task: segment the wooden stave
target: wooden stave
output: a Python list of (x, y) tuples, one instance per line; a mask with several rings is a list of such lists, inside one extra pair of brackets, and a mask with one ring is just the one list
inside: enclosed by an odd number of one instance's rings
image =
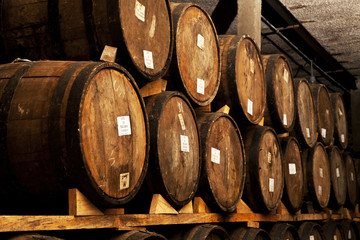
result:
[[(31, 39), (24, 42), (31, 45), (33, 41), (40, 45), (25, 47), (31, 49), (41, 49), (41, 52), (30, 50), (24, 53), (19, 52), (15, 56), (13, 47), (3, 47), (6, 57), (1, 61), (5, 62), (12, 61), (12, 58), (18, 57), (34, 59), (46, 59), (95, 60), (99, 60), (104, 46), (107, 45), (116, 46), (121, 54), (118, 54), (117, 62), (129, 70), (136, 80), (140, 82), (153, 81), (163, 76), (169, 67), (172, 55), (173, 43), (173, 29), (169, 1), (166, 0), (162, 6), (167, 8), (169, 41), (159, 50), (168, 49), (166, 56), (162, 58), (162, 67), (155, 71), (146, 68), (141, 64), (134, 63), (137, 58), (143, 58), (142, 54), (137, 56), (126, 46), (134, 41), (126, 38), (126, 23), (122, 23), (123, 20), (119, 11), (113, 11), (113, 9), (121, 9), (121, 4), (124, 5), (121, 1), (102, 0), (101, 4), (94, 4), (92, 0), (87, 0), (82, 3), (78, 2), (73, 2), (51, 1), (40, 4), (34, 11), (38, 13), (40, 19), (35, 19), (29, 23), (30, 29), (34, 28), (41, 32), (41, 34), (34, 32)], [(20, 26), (15, 25), (15, 30), (11, 29), (7, 30), (3, 30), (3, 35), (12, 31), (18, 32), (17, 30)], [(7, 37), (3, 36), (3, 42), (12, 41), (15, 37)], [(76, 30), (69, 30), (69, 25), (72, 26), (75, 22), (78, 24)], [(1, 11), (6, 14), (7, 10), (3, 5)], [(67, 19), (75, 20), (68, 24)], [(26, 39), (28, 33), (24, 32), (24, 38)], [(11, 25), (4, 23), (4, 27)], [(79, 38), (78, 33), (84, 35)], [(69, 3), (74, 3), (70, 7)], [(12, 16), (11, 11), (8, 15)], [(45, 45), (46, 49), (41, 48)], [(84, 14), (76, 14), (80, 12)]]
[(286, 238), (285, 234), (288, 233), (292, 238), (290, 239), (296, 240), (300, 240), (300, 238), (297, 230), (294, 226), (287, 223), (277, 223), (272, 227), (269, 236), (270, 234), (271, 239), (288, 239), (290, 238)]
[[(308, 82), (305, 78), (301, 78), (299, 79), (295, 78), (294, 80), (294, 84), (295, 88), (294, 87), (295, 99), (295, 121), (293, 130), (291, 133), (291, 135), (295, 136), (303, 148), (309, 147), (313, 147), (316, 144), (317, 140), (317, 117), (315, 113), (315, 107), (314, 98), (311, 91), (310, 86)], [(302, 121), (301, 123), (300, 117), (304, 115), (304, 113), (303, 112), (299, 113), (298, 100), (299, 96), (298, 92), (300, 85), (302, 85), (305, 84), (306, 90), (307, 88), (310, 95), (309, 95), (313, 104), (313, 108), (311, 112), (313, 113), (313, 124), (310, 124), (313, 126), (313, 130), (309, 130), (311, 138), (309, 141), (305, 136), (302, 128), (304, 127)]]
[[(356, 171), (354, 165), (353, 160), (349, 152), (345, 152), (344, 151), (343, 156), (345, 163), (345, 168), (347, 173), (351, 172), (349, 173), (351, 174), (346, 174), (347, 178), (346, 180), (347, 184), (347, 195), (346, 199), (345, 206), (354, 207), (357, 203), (359, 199), (358, 193), (359, 195), (358, 184), (356, 178)], [(352, 179), (351, 173), (353, 173), (353, 177)]]
[(159, 234), (154, 232), (146, 231), (133, 230), (128, 232), (120, 234), (121, 235), (109, 238), (109, 240), (147, 240), (145, 239), (154, 240), (164, 240), (168, 239)]
[[(244, 136), (244, 141), (246, 160), (246, 178), (243, 196), (242, 198), (249, 206), (252, 209), (256, 212), (260, 212), (267, 213), (272, 211), (276, 209), (280, 203), (282, 197), (283, 191), (284, 181), (282, 164), (281, 160), (282, 156), (280, 152), (280, 145), (279, 141), (275, 132), (272, 128), (264, 126), (253, 126), (255, 127), (248, 128)], [(281, 174), (279, 179), (276, 179), (281, 181), (279, 195), (274, 206), (267, 206), (261, 188), (260, 176), (258, 170), (253, 173), (249, 172), (252, 169), (259, 169), (259, 157), (257, 153), (261, 143), (262, 137), (266, 132), (270, 132), (273, 136), (278, 150), (278, 155), (280, 158), (280, 162)], [(250, 160), (252, 159), (257, 159), (257, 161)]]
[(214, 239), (219, 240), (221, 239), (226, 240), (230, 240), (229, 236), (226, 230), (222, 227), (217, 225), (209, 224), (202, 224), (194, 227), (191, 227), (185, 231), (179, 232), (169, 238), (169, 240), (198, 240)]
[[(264, 116), (264, 124), (273, 127), (277, 133), (282, 133), (289, 132), (293, 129), (295, 121), (294, 85), (292, 74), (292, 70), (290, 65), (287, 59), (284, 55), (278, 54), (271, 55), (262, 55), (264, 67), (266, 83), (266, 96), (267, 98), (265, 111)], [(283, 96), (277, 97), (276, 94), (276, 86), (274, 86), (276, 73), (275, 72), (277, 66), (276, 64), (280, 60), (285, 62), (290, 75), (289, 81), (291, 82), (292, 90), (290, 94), (290, 100), (292, 95), (292, 105), (288, 108), (292, 109), (292, 114), (288, 114), (289, 117), (286, 119), (291, 119), (289, 124), (285, 125), (283, 119), (282, 113), (280, 113), (277, 104), (277, 98), (281, 98)]]
[[(337, 146), (332, 146), (328, 148), (326, 148), (330, 164), (330, 168), (331, 190), (329, 203), (329, 207), (331, 207), (335, 209), (337, 209), (344, 205), (346, 200), (347, 188), (345, 175), (345, 167), (341, 152)], [(334, 171), (334, 164), (338, 165), (340, 176), (343, 180), (343, 183), (337, 181), (340, 181), (339, 177), (337, 177), (337, 171), (335, 167), (335, 174)], [(340, 157), (340, 161), (336, 161), (332, 156), (332, 154), (336, 154)], [(339, 185), (338, 186), (336, 190), (334, 184), (335, 184)]]
[[(284, 190), (282, 200), (285, 205), (290, 212), (295, 213), (301, 208), (304, 198), (304, 177), (303, 172), (300, 146), (296, 138), (290, 136), (285, 138), (280, 138), (281, 146), (283, 157), (284, 180)], [(288, 184), (287, 186), (286, 176), (289, 172), (285, 170), (288, 169), (287, 164), (288, 163), (285, 157), (288, 149), (288, 145), (292, 142), (298, 146), (299, 150), (299, 164), (295, 164), (301, 169), (296, 169), (296, 173), (301, 173), (301, 178), (300, 176), (301, 181), (296, 181), (296, 183), (300, 183), (300, 187), (299, 191), (289, 191), (287, 190)], [(300, 201), (296, 203), (296, 201), (294, 202), (293, 196), (297, 194), (301, 195), (300, 196)]]
[(234, 229), (230, 233), (230, 240), (235, 240), (239, 239), (248, 240), (254, 240), (259, 239), (268, 240), (272, 239), (266, 231), (262, 229), (258, 228), (249, 228), (242, 227)]
[(325, 239), (324, 233), (323, 232), (319, 224), (312, 222), (305, 222), (301, 224), (298, 230), (299, 234), (301, 240), (306, 240), (310, 239), (311, 233), (316, 233), (316, 237), (314, 234), (314, 240), (318, 240)]
[[(246, 168), (245, 151), (241, 134), (238, 128), (236, 123), (230, 115), (223, 113), (199, 113), (198, 111), (197, 115), (199, 130), (201, 146), (202, 171), (199, 188), (199, 192), (209, 207), (213, 208), (213, 209), (225, 212), (234, 212), (241, 198), (243, 191), (245, 182)], [(206, 157), (208, 155), (206, 151), (207, 139), (210, 137), (209, 134), (210, 129), (214, 127), (215, 123), (219, 118), (226, 118), (233, 124), (234, 128), (238, 135), (241, 147), (243, 163), (242, 161), (243, 170), (240, 175), (241, 181), (237, 198), (233, 199), (233, 203), (229, 206), (224, 205), (219, 202), (218, 198), (213, 191), (213, 187), (206, 170), (207, 162), (208, 161)]]
[[(319, 84), (310, 84), (310, 87), (314, 97), (314, 100), (317, 117), (317, 125), (318, 137), (318, 141), (322, 142), (325, 146), (329, 146), (332, 142), (333, 141), (334, 129), (334, 117), (333, 119), (334, 114), (333, 112), (332, 105), (329, 93), (325, 85)], [(325, 115), (323, 115), (323, 109), (324, 107), (328, 107), (326, 112), (328, 111), (327, 117), (321, 117)], [(322, 130), (325, 129), (325, 138), (322, 134)], [(320, 101), (320, 96), (325, 96), (325, 98), (321, 98), (321, 99), (326, 101)], [(322, 105), (327, 103), (327, 106)], [(328, 124), (327, 118), (330, 122)]]
[[(53, 141), (48, 141), (49, 145), (42, 150), (44, 154), (44, 159), (52, 159), (54, 163), (45, 166), (43, 170), (47, 169), (47, 171), (56, 177), (41, 184), (46, 186), (50, 181), (51, 188), (55, 191), (46, 190), (41, 186), (39, 191), (37, 186), (30, 186), (23, 187), (21, 182), (28, 181), (26, 176), (21, 180), (17, 179), (13, 188), (20, 190), (18, 194), (29, 194), (36, 200), (31, 207), (33, 210), (29, 209), (25, 203), (25, 208), (19, 207), (20, 211), (38, 211), (37, 207), (43, 212), (53, 211), (57, 212), (66, 210), (61, 208), (67, 201), (67, 188), (76, 187), (80, 189), (85, 195), (100, 207), (112, 207), (122, 205), (128, 202), (135, 196), (143, 182), (147, 168), (148, 160), (149, 141), (148, 122), (144, 103), (136, 84), (134, 80), (126, 70), (117, 64), (111, 63), (81, 62), (59, 61), (38, 61), (40, 62), (18, 63), (14, 63), (2, 65), (4, 68), (16, 64), (20, 64), (19, 71), (15, 72), (14, 77), (20, 80), (23, 76), (31, 77), (35, 74), (33, 68), (49, 65), (54, 65), (56, 68), (52, 71), (51, 66), (47, 66), (47, 71), (58, 75), (54, 75), (58, 82), (54, 89), (53, 95), (49, 95), (47, 99), (50, 105), (49, 109), (43, 108), (46, 123), (49, 131), (41, 134), (48, 134), (49, 139), (56, 139)], [(124, 74), (128, 79), (138, 97), (139, 103), (144, 114), (144, 122), (146, 129), (146, 153), (143, 167), (140, 177), (133, 190), (125, 197), (121, 198), (117, 198), (107, 195), (99, 186), (97, 182), (92, 175), (89, 163), (85, 160), (87, 152), (79, 142), (82, 130), (79, 126), (81, 123), (79, 119), (83, 105), (85, 94), (92, 80), (98, 73), (105, 69), (113, 69)], [(6, 132), (9, 128), (6, 126), (10, 112), (6, 106), (1, 114), (2, 132)], [(3, 163), (9, 161), (8, 150), (4, 149), (7, 139), (2, 138), (2, 151)], [(61, 124), (60, 116), (63, 106), (66, 106), (66, 126)], [(3, 94), (2, 97), (2, 103), (9, 106), (13, 100)], [(48, 205), (42, 202), (42, 198), (54, 201)], [(13, 190), (5, 190), (1, 189), (2, 193), (8, 195)], [(13, 167), (11, 173), (17, 178), (19, 178)], [(52, 209), (58, 201), (59, 209)], [(46, 155), (46, 151), (51, 151), (50, 155)], [(18, 88), (13, 85), (8, 88)], [(11, 164), (17, 163), (13, 159)], [(52, 76), (45, 75), (46, 79)], [(10, 178), (6, 181), (15, 181)], [(41, 193), (41, 200), (38, 198)]]
[(344, 236), (344, 234), (340, 224), (334, 221), (329, 221), (322, 225), (322, 229), (324, 234), (325, 240), (334, 240), (336, 235), (336, 239), (338, 240), (342, 240), (346, 238), (342, 237)]
[[(210, 105), (216, 96), (217, 95), (220, 83), (221, 69), (221, 63), (219, 42), (217, 33), (214, 25), (208, 13), (200, 5), (193, 3), (170, 3), (171, 11), (174, 24), (174, 33), (175, 37), (174, 44), (172, 60), (170, 64), (169, 72), (167, 74), (166, 78), (169, 78), (168, 89), (171, 91), (177, 90), (182, 92), (190, 101), (193, 105), (198, 106), (205, 106)], [(218, 70), (216, 75), (216, 79), (215, 83), (211, 82), (214, 86), (210, 90), (211, 94), (208, 94), (208, 97), (201, 99), (201, 97), (195, 96), (199, 94), (191, 90), (185, 85), (192, 79), (184, 79), (181, 72), (182, 70), (180, 66), (181, 64), (181, 59), (178, 59), (177, 49), (177, 45), (178, 25), (180, 25), (182, 18), (186, 11), (191, 8), (197, 8), (209, 22), (211, 27), (214, 32), (214, 38), (217, 46), (216, 50), (218, 59), (216, 63)]]
[[(201, 173), (200, 150), (200, 141), (198, 132), (198, 128), (196, 122), (196, 115), (190, 103), (187, 99), (182, 93), (173, 91), (167, 91), (157, 95), (145, 98), (146, 111), (147, 111), (149, 117), (150, 135), (150, 144), (149, 167), (147, 177), (147, 184), (150, 191), (154, 193), (159, 192), (174, 208), (178, 209), (182, 207), (192, 200), (195, 195), (198, 188)], [(159, 157), (158, 150), (161, 146), (158, 145), (158, 141), (160, 128), (158, 121), (163, 114), (163, 110), (167, 101), (174, 97), (178, 97), (184, 101), (188, 108), (191, 113), (196, 129), (196, 134), (198, 150), (198, 154), (199, 166), (197, 170), (197, 177), (192, 189), (192, 193), (184, 200), (179, 200), (170, 194), (168, 190), (161, 174), (161, 167), (159, 161)]]
[[(233, 63), (237, 61), (238, 54), (237, 50), (242, 40), (248, 41), (252, 43), (255, 50), (259, 57), (261, 77), (262, 84), (259, 84), (260, 86), (265, 86), (265, 79), (262, 60), (260, 56), (260, 52), (254, 41), (249, 36), (245, 35), (241, 36), (229, 35), (220, 35), (219, 38), (221, 57), (222, 66), (221, 67), (221, 80), (218, 93), (211, 105), (216, 109), (220, 108), (225, 105), (228, 105), (230, 108), (230, 114), (236, 121), (239, 125), (252, 126), (258, 124), (262, 119), (264, 115), (265, 108), (266, 102), (266, 91), (265, 87), (263, 88), (262, 95), (263, 100), (260, 100), (260, 110), (255, 114), (256, 118), (252, 120), (248, 116), (246, 112), (247, 104), (241, 102), (239, 98), (240, 93), (238, 92), (236, 78), (236, 70)], [(235, 81), (228, 81), (228, 79), (234, 79)], [(233, 109), (237, 109), (236, 111)]]
[[(342, 148), (342, 149), (346, 149), (348, 145), (348, 134), (347, 115), (345, 109), (344, 102), (342, 98), (340, 93), (330, 93), (330, 96), (334, 113), (334, 134), (335, 144)], [(341, 105), (344, 110), (341, 114), (344, 114), (345, 121), (339, 122), (341, 120), (337, 117), (337, 113), (336, 108), (338, 106)], [(342, 130), (342, 125), (345, 125), (345, 129), (343, 133), (341, 130)], [(344, 143), (342, 140), (342, 134), (344, 134)]]

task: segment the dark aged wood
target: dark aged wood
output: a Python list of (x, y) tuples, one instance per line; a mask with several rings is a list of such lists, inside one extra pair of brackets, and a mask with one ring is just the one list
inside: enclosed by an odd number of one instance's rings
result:
[(165, 240), (167, 239), (163, 236), (154, 232), (146, 231), (133, 230), (125, 233), (118, 234), (118, 236), (112, 237), (108, 239), (110, 240), (151, 240)]
[(342, 221), (341, 222), (341, 228), (343, 232), (344, 236), (344, 239), (348, 240), (353, 239), (359, 239), (360, 237), (360, 235), (357, 229), (355, 222), (354, 222), (351, 220), (344, 220)]
[(291, 137), (282, 138), (280, 139), (283, 158), (284, 180), (284, 190), (282, 200), (285, 205), (290, 212), (294, 213), (298, 211), (301, 207), (303, 203), (304, 197), (304, 182), (303, 169), (301, 157), (301, 150), (297, 141), (295, 138), (290, 136)]
[(350, 207), (354, 207), (356, 204), (358, 200), (358, 192), (359, 194), (356, 171), (353, 160), (350, 154), (346, 152), (342, 154), (345, 162), (346, 179), (347, 187), (347, 196), (346, 205)]
[[(319, 224), (312, 222), (305, 222), (301, 224), (298, 230), (300, 238), (300, 239), (305, 240), (324, 240), (325, 238), (323, 231)], [(312, 236), (314, 237), (311, 237)]]
[(317, 120), (318, 141), (322, 142), (326, 147), (332, 143), (334, 134), (334, 115), (332, 105), (330, 98), (329, 93), (325, 85), (319, 84), (309, 84), (313, 94), (316, 112), (318, 121)]
[(206, 224), (203, 224), (193, 227), (192, 226), (189, 230), (177, 233), (169, 238), (169, 240), (222, 240), (230, 240), (228, 234), (224, 228), (217, 225)]
[(344, 237), (342, 229), (340, 224), (334, 221), (328, 221), (330, 222), (326, 222), (322, 227), (323, 233), (324, 233), (325, 239), (334, 240), (344, 240)]
[(335, 144), (336, 144), (343, 149), (346, 149), (348, 144), (348, 131), (347, 116), (347, 112), (345, 108), (343, 99), (340, 93), (330, 93), (330, 95), (332, 106), (334, 113), (334, 132)]
[(283, 180), (282, 155), (278, 139), (273, 129), (269, 127), (253, 126), (247, 130), (244, 137), (244, 141), (246, 158), (246, 179), (243, 197), (244, 201), (248, 204), (250, 208), (257, 212), (269, 212), (276, 209), (280, 202), (283, 192), (284, 181)]
[(242, 195), (244, 186), (246, 169), (245, 154), (242, 137), (236, 123), (228, 114), (222, 113), (197, 113), (197, 117), (200, 137), (201, 149), (202, 173), (199, 188), (202, 197), (208, 206), (212, 208), (227, 212), (231, 212), (235, 211)]
[[(130, 201), (138, 191), (144, 179), (148, 163), (149, 138), (147, 118), (145, 114), (145, 106), (135, 82), (128, 72), (118, 65), (113, 63), (54, 61), (41, 61), (37, 62), (4, 64), (0, 66), (1, 106), (0, 115), (1, 137), (1, 173), (1, 199), (10, 201), (21, 213), (21, 209), (34, 210), (36, 205), (42, 209), (59, 209), (67, 203), (67, 188), (75, 187), (81, 190), (89, 199), (100, 207), (115, 207)], [(128, 133), (119, 135), (119, 130), (122, 126), (118, 124), (117, 117), (129, 116)]]
[[(2, 32), (4, 41), (5, 61), (11, 61), (15, 58), (45, 59), (98, 60), (105, 45), (113, 46), (118, 48), (118, 61), (130, 71), (151, 80), (156, 80), (165, 74), (170, 62), (173, 45), (173, 34), (170, 7), (167, 0), (86, 0), (82, 1), (50, 0), (35, 0), (33, 1), (6, 1), (1, 5), (2, 21)], [(145, 66), (144, 50), (152, 52), (153, 69)]]
[(314, 98), (311, 91), (310, 86), (308, 82), (304, 77), (300, 79), (294, 79), (295, 89), (295, 121), (294, 130), (292, 133), (303, 147), (313, 147), (317, 140), (317, 118)]
[(247, 36), (223, 35), (219, 37), (220, 42), (221, 62), (221, 80), (218, 93), (213, 102), (214, 109), (218, 109), (225, 105), (230, 106), (230, 113), (235, 119), (239, 125), (246, 125), (257, 124), (262, 120), (266, 103), (266, 90), (263, 66), (259, 50), (253, 40)]
[[(198, 130), (195, 113), (187, 99), (180, 92), (164, 92), (145, 99), (147, 112), (149, 116), (150, 133), (151, 139), (149, 170), (148, 175), (150, 187), (154, 193), (159, 193), (172, 205), (177, 209), (187, 204), (193, 198), (198, 187), (200, 176), (201, 167)], [(182, 138), (187, 140), (180, 141)]]
[(302, 158), (304, 173), (304, 183), (305, 181), (304, 189), (304, 193), (306, 201), (312, 201), (315, 208), (323, 208), (327, 207), (329, 201), (330, 195), (330, 166), (327, 154), (325, 149), (322, 143), (317, 142), (314, 147), (303, 150), (302, 154)]
[(194, 4), (179, 3), (170, 3), (174, 23), (175, 45), (169, 76), (169, 90), (181, 90), (195, 105), (205, 106), (210, 104), (217, 94), (220, 82), (220, 53), (218, 39), (216, 30), (210, 17), (204, 9), (198, 5)]
[(273, 55), (262, 55), (262, 58), (264, 66), (266, 85), (266, 96), (267, 98), (264, 116), (264, 124), (273, 127), (276, 131), (278, 133), (288, 132), (292, 130), (295, 120), (295, 109), (294, 86), (291, 67), (285, 56), (278, 54)]
[(347, 182), (346, 176), (348, 173), (346, 172), (345, 165), (341, 152), (337, 146), (332, 146), (327, 149), (328, 157), (330, 164), (330, 171), (331, 189), (331, 193), (330, 197), (329, 206), (336, 209), (344, 205), (345, 203), (347, 192), (347, 185), (346, 180)]
[(246, 240), (269, 240), (271, 239), (267, 232), (259, 228), (248, 228), (242, 227), (234, 230), (230, 233), (230, 239), (233, 240), (241, 239)]
[(269, 236), (270, 234), (271, 239), (286, 240), (300, 240), (300, 238), (296, 228), (292, 225), (285, 223), (277, 223), (272, 227)]

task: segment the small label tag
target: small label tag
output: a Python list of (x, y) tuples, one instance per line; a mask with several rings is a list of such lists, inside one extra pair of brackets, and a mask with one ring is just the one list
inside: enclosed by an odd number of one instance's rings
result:
[(271, 164), (272, 156), (271, 152), (268, 152), (267, 155), (267, 160), (269, 164)]
[(248, 100), (247, 107), (247, 111), (252, 117), (253, 115), (253, 102), (249, 99)]
[(319, 174), (322, 179), (324, 177), (323, 172), (323, 168), (320, 167), (319, 170)]
[(205, 81), (203, 79), (197, 78), (197, 93), (199, 93), (203, 95), (204, 95), (205, 87)]
[(131, 130), (130, 117), (128, 116), (119, 116), (121, 117), (117, 117), (118, 131), (118, 136), (122, 136), (131, 135)]
[(287, 115), (285, 114), (283, 114), (283, 122), (284, 126), (287, 126)]
[(220, 150), (217, 149), (212, 147), (211, 150), (211, 162), (218, 164), (220, 164)]
[(309, 238), (309, 240), (315, 240), (315, 239), (314, 235), (310, 235)]
[(348, 239), (351, 239), (352, 237), (351, 230), (349, 230), (348, 233)]
[(250, 70), (253, 75), (255, 72), (255, 64), (253, 59), (250, 59)]
[(326, 138), (326, 129), (322, 128), (321, 130), (321, 134), (323, 138)]
[(204, 43), (205, 45), (204, 38), (201, 34), (198, 34), (197, 37), (197, 45), (200, 49), (204, 49)]
[(337, 236), (335, 234), (333, 237), (333, 240), (337, 240)]
[(131, 174), (127, 173), (122, 173), (124, 174), (120, 174), (120, 190), (126, 189), (129, 188), (130, 177), (129, 175)]
[(178, 116), (182, 130), (186, 130), (185, 123), (183, 117), (184, 116), (180, 113), (179, 115), (178, 113)]
[(310, 138), (310, 129), (308, 128), (306, 128), (306, 137), (309, 138)]
[(274, 178), (269, 178), (269, 192), (274, 192)]
[(330, 110), (326, 109), (326, 115), (329, 115), (329, 111)]
[(294, 163), (289, 163), (289, 174), (292, 175), (296, 175), (296, 164)]
[(336, 177), (339, 178), (340, 176), (340, 172), (339, 168), (336, 168)]
[(289, 74), (286, 68), (284, 68), (284, 79), (287, 84), (289, 80)]
[(321, 197), (322, 194), (322, 186), (319, 185), (318, 188), (318, 192)]
[(350, 173), (351, 177), (351, 181), (354, 181), (354, 173), (352, 172)]
[(143, 50), (144, 58), (145, 67), (150, 69), (154, 69), (153, 58), (152, 52), (151, 51)]
[(340, 118), (343, 114), (343, 113), (340, 108), (338, 110)]
[(143, 22), (145, 22), (145, 6), (141, 4), (141, 3), (136, 0), (135, 5), (135, 15), (137, 18)]
[(341, 134), (341, 142), (344, 143), (345, 141), (345, 135), (343, 134)]
[(180, 135), (181, 145), (181, 151), (184, 152), (189, 152), (189, 141), (188, 136)]

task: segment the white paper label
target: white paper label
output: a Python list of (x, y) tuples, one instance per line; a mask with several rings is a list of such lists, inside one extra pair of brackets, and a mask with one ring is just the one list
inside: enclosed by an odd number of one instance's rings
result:
[(337, 236), (335, 234), (333, 237), (333, 240), (337, 240)]
[(253, 59), (250, 59), (250, 70), (253, 75), (255, 72), (255, 64)]
[(322, 195), (322, 186), (319, 185), (318, 187), (318, 191), (319, 195)]
[(120, 174), (120, 190), (126, 189), (129, 188), (130, 177), (129, 173), (122, 173), (124, 174)]
[(284, 79), (287, 84), (289, 80), (289, 75), (287, 70), (288, 69), (284, 68)]
[(319, 168), (319, 174), (322, 179), (324, 177), (323, 172), (323, 168)]
[(344, 143), (345, 141), (345, 135), (343, 134), (341, 134), (341, 142)]
[(336, 168), (336, 177), (339, 178), (340, 176), (340, 172), (339, 168)]
[(321, 134), (323, 138), (326, 138), (326, 129), (322, 128), (321, 130)]
[(211, 150), (211, 162), (218, 164), (220, 164), (220, 150), (217, 149), (212, 147)]
[(247, 111), (251, 116), (253, 116), (253, 102), (249, 99), (248, 98)]
[(204, 49), (204, 43), (205, 45), (204, 38), (201, 34), (198, 34), (197, 37), (197, 45), (200, 49)]
[(294, 163), (289, 163), (289, 174), (292, 175), (296, 175), (296, 164)]
[(310, 129), (308, 128), (306, 128), (306, 137), (309, 138), (310, 138)]
[(128, 116), (119, 116), (121, 117), (117, 117), (118, 131), (118, 136), (122, 136), (131, 135), (131, 130), (130, 117)]
[(285, 114), (283, 114), (283, 122), (284, 126), (287, 126), (287, 115)]
[(203, 95), (204, 95), (205, 87), (205, 81), (203, 79), (197, 78), (197, 93), (199, 93)]
[(351, 177), (351, 181), (354, 181), (354, 173), (352, 172), (350, 173)]
[(329, 111), (330, 110), (326, 109), (326, 115), (329, 115)]
[(143, 22), (145, 22), (145, 6), (140, 3), (141, 2), (136, 1), (135, 4), (135, 16), (140, 20)]
[(180, 114), (178, 114), (178, 116), (182, 130), (186, 130), (185, 122), (184, 121), (183, 116), (180, 112)]
[(181, 145), (181, 151), (184, 152), (189, 152), (189, 140), (188, 136), (180, 135)]
[(153, 56), (151, 51), (143, 50), (144, 58), (145, 67), (150, 69), (154, 69)]
[(348, 232), (348, 239), (351, 239), (352, 236), (351, 231), (350, 229)]
[(274, 192), (274, 179), (273, 178), (269, 178), (269, 192)]
[(315, 240), (315, 239), (314, 235), (310, 235), (309, 238), (309, 240)]

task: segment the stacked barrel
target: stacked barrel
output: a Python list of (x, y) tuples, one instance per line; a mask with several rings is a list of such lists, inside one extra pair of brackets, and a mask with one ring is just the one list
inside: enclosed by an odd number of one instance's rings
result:
[[(17, 1), (5, 1), (1, 4), (2, 22), (2, 63), (22, 58), (0, 66), (0, 152), (1, 157), (0, 197), (11, 213), (31, 212), (37, 204), (39, 209), (51, 209), (59, 205), (53, 212), (62, 212), (66, 207), (67, 189), (76, 187), (100, 208), (113, 208), (144, 200), (153, 194), (161, 194), (177, 211), (199, 195), (213, 212), (234, 212), (242, 198), (254, 212), (268, 213), (276, 210), (282, 201), (291, 213), (296, 213), (304, 204), (304, 200), (321, 209), (331, 206), (335, 210), (346, 204), (354, 207), (358, 200), (355, 168), (350, 154), (345, 152), (348, 140), (346, 112), (340, 93), (332, 93), (323, 85), (309, 83), (305, 78), (294, 79), (289, 61), (282, 54), (262, 55), (250, 36), (218, 35), (210, 17), (201, 6), (189, 3), (170, 3), (166, 0), (130, 0), (38, 1), (28, 4)], [(167, 91), (143, 97), (139, 88), (166, 79)], [(99, 60), (105, 46), (117, 47), (117, 53), (112, 55), (114, 62), (92, 62)], [(273, 234), (277, 236), (279, 231), (293, 232), (293, 228), (281, 226)], [(235, 231), (234, 235), (246, 235), (246, 229)]]

